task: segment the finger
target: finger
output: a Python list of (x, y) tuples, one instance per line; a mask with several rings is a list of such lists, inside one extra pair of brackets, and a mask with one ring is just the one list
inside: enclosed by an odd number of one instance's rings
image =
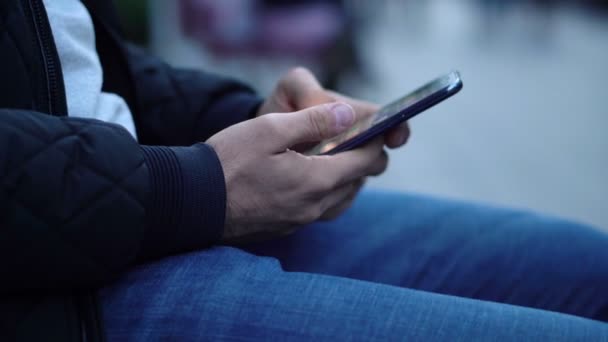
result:
[(325, 91), (315, 76), (307, 69), (303, 67), (298, 67), (291, 70), (287, 75), (280, 83), (280, 86), (284, 92), (291, 106), (297, 110), (306, 108), (324, 103), (335, 102), (335, 98)]
[(365, 178), (355, 180), (354, 186), (350, 194), (343, 200), (336, 205), (330, 208), (321, 216), (321, 220), (330, 220), (335, 219), (351, 207), (356, 197), (365, 183)]
[(314, 156), (310, 157), (314, 166), (310, 171), (312, 177), (323, 177), (327, 183), (336, 187), (370, 175), (379, 172), (378, 167), (376, 164), (383, 151), (384, 140), (380, 136), (362, 147), (330, 156)]
[(289, 148), (298, 144), (310, 142), (316, 142), (333, 137), (345, 131), (354, 123), (355, 117), (354, 110), (349, 105), (341, 103), (325, 104), (312, 107), (297, 112), (282, 114), (270, 114), (257, 119), (256, 120), (264, 119), (270, 130), (269, 132), (273, 138), (278, 140), (267, 139), (270, 143), (269, 148), (273, 149), (275, 153), (282, 152)]
[(381, 154), (380, 154), (375, 162), (371, 164), (370, 168), (367, 175), (370, 176), (378, 176), (385, 172), (388, 166), (388, 154), (383, 150)]
[(386, 146), (393, 149), (403, 146), (408, 140), (410, 136), (410, 132), (408, 124), (405, 122), (400, 125), (388, 131), (385, 135), (385, 142)]
[(341, 206), (344, 202), (348, 202), (349, 198), (353, 197), (353, 194), (357, 192), (358, 188), (358, 184), (355, 182), (350, 182), (334, 190), (329, 192), (321, 201), (321, 214), (319, 218), (322, 219), (330, 208), (337, 208)]

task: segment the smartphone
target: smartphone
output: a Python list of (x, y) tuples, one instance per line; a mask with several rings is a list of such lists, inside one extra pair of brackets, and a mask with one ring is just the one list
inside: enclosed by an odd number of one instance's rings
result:
[(308, 155), (330, 155), (356, 148), (403, 122), (430, 108), (457, 93), (462, 89), (463, 84), (459, 73), (454, 71), (427, 84), (405, 96), (384, 107), (374, 114), (367, 118), (354, 124), (349, 130), (333, 138), (325, 140), (321, 142), (306, 153)]

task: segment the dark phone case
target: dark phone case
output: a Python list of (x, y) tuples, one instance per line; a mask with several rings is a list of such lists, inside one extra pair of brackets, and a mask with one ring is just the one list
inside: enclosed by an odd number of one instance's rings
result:
[(321, 155), (331, 155), (350, 150), (362, 145), (381, 134), (405, 121), (406, 121), (427, 110), (439, 103), (459, 92), (463, 87), (463, 83), (458, 75), (458, 81), (455, 85), (441, 89), (433, 94), (410, 106), (385, 121), (350, 139), (337, 146), (333, 149)]

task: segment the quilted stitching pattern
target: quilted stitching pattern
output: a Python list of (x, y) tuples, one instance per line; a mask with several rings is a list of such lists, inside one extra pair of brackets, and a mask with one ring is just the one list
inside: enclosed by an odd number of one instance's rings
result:
[[(72, 213), (70, 217), (64, 219), (64, 224), (68, 224), (75, 216), (79, 215), (81, 211), (94, 205), (111, 191), (119, 190), (123, 192), (140, 207), (143, 209), (144, 205), (141, 199), (136, 197), (123, 187), (122, 182), (138, 169), (142, 167), (144, 161), (142, 158), (138, 163), (123, 174), (119, 176), (114, 176), (108, 173), (103, 172), (98, 169), (103, 165), (93, 166), (83, 162), (77, 166), (85, 169), (109, 184), (102, 189), (92, 194), (93, 199), (85, 203), (82, 203), (79, 209)], [(44, 141), (40, 138), (22, 128), (17, 128), (21, 133), (38, 142), (43, 148), (36, 151), (32, 155), (27, 157), (23, 164), (17, 167), (8, 175), (4, 179), (10, 178), (10, 175), (23, 172), (33, 160), (52, 149), (62, 153), (68, 158), (72, 157), (58, 146), (61, 142), (69, 138), (78, 137), (93, 124), (87, 123), (78, 129), (76, 129), (68, 125), (65, 126), (70, 129), (70, 133), (59, 136), (49, 143)]]
[[(109, 276), (132, 262), (143, 238), (144, 201), (147, 197), (147, 171), (142, 154), (137, 144), (123, 128), (115, 125), (90, 120), (59, 118), (27, 112), (0, 111), (0, 145), (12, 151), (0, 160), (0, 174), (2, 178), (0, 200), (9, 204), (2, 209), (8, 210), (2, 229), (4, 238), (21, 240), (18, 254), (24, 260), (16, 260), (11, 263), (19, 271), (19, 264), (36, 272), (34, 268), (47, 266), (48, 270), (36, 270), (51, 277), (46, 284), (69, 281), (72, 277), (64, 272), (79, 272), (82, 279), (72, 279), (77, 283), (91, 283)], [(25, 274), (23, 279), (16, 278), (14, 286), (20, 286), (19, 281), (29, 282)], [(48, 259), (45, 263), (35, 260), (44, 254)], [(37, 284), (27, 283), (22, 285), (28, 288)]]

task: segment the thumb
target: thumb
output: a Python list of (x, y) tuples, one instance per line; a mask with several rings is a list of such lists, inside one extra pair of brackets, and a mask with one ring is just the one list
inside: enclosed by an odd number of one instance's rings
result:
[(297, 112), (289, 113), (278, 116), (276, 118), (284, 129), (281, 135), (282, 139), (280, 148), (284, 150), (298, 144), (305, 143), (316, 142), (333, 137), (342, 133), (351, 127), (355, 122), (355, 113), (353, 109), (350, 105), (338, 102), (314, 106)]

